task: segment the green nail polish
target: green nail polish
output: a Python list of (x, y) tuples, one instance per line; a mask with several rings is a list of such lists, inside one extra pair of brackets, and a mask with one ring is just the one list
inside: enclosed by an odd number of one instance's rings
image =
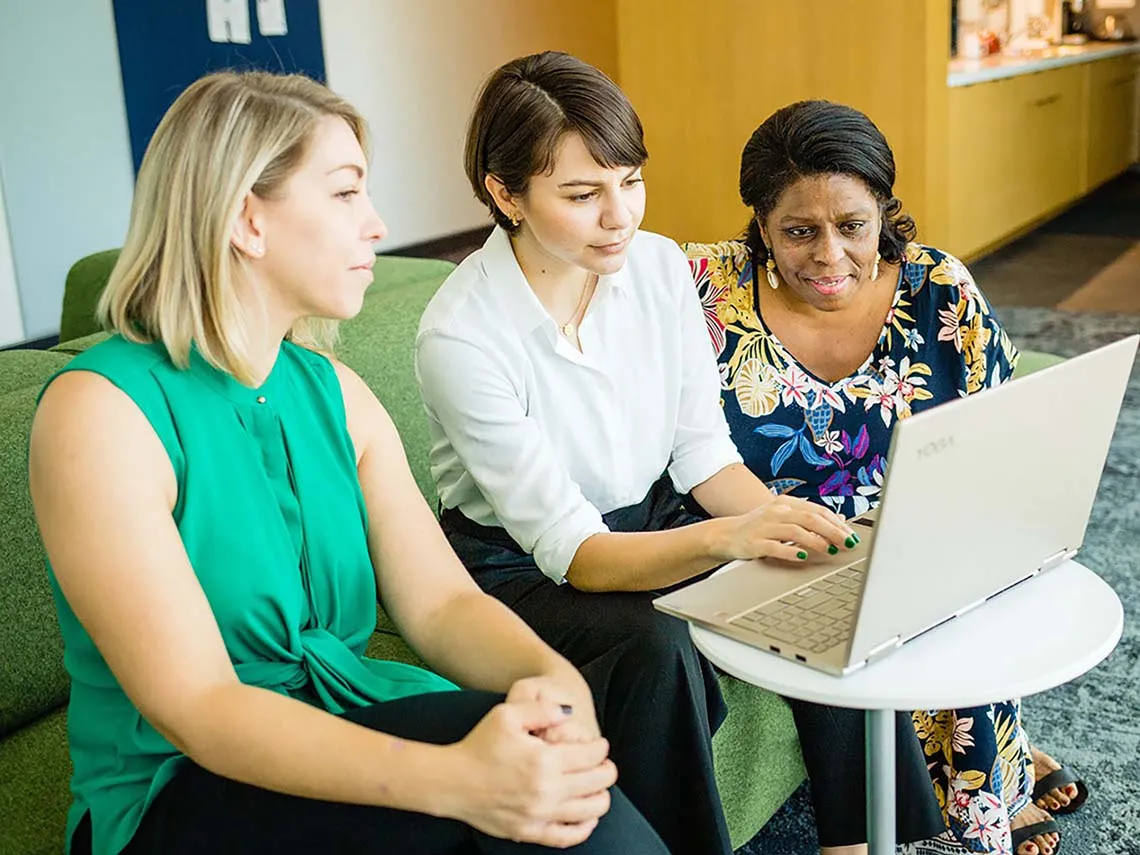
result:
[(838, 554), (839, 549), (833, 544), (828, 545), (828, 553), (832, 555)]
[(801, 560), (805, 560), (808, 558), (808, 554), (802, 550), (797, 553), (797, 558)]
[(848, 549), (852, 549), (859, 543), (859, 539), (857, 535), (853, 534), (847, 537), (845, 541), (845, 545)]

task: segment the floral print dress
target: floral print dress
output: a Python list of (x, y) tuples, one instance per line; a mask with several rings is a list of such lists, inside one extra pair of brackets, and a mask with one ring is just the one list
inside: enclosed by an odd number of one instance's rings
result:
[[(757, 296), (749, 250), (742, 241), (685, 245), (719, 365), (724, 409), (734, 440), (747, 466), (775, 492), (810, 499), (850, 518), (878, 505), (893, 424), (923, 409), (1003, 383), (1011, 376), (1018, 354), (965, 267), (957, 258), (914, 242), (906, 249), (893, 302), (873, 351), (856, 372), (835, 382), (824, 381), (805, 369), (767, 328), (755, 308)], [(1028, 804), (1034, 781), (1029, 744), (1021, 725), (1019, 700), (969, 709), (913, 712), (913, 720), (949, 830), (938, 839), (920, 843), (912, 850), (921, 853), (1012, 853), (1010, 818)], [(970, 667), (984, 667), (984, 658), (1001, 652), (982, 647), (970, 653)]]

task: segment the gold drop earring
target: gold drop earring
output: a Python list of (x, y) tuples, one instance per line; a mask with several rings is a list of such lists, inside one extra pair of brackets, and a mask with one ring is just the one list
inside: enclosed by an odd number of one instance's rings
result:
[(871, 276), (871, 281), (876, 281), (879, 276), (880, 268), (881, 254), (877, 252), (875, 261), (872, 269)]
[(779, 281), (776, 270), (776, 264), (770, 250), (766, 263), (766, 277), (769, 284), (772, 289), (778, 289), (779, 285)]

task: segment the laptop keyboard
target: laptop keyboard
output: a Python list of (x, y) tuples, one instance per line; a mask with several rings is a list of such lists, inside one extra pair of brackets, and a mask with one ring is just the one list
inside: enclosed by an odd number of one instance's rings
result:
[(821, 653), (848, 640), (853, 630), (855, 613), (863, 580), (864, 560), (773, 601), (748, 611), (730, 620), (730, 624), (815, 653)]

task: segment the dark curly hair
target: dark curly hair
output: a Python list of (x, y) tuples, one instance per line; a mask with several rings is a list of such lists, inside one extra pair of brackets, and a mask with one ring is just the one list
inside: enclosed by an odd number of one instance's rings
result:
[(754, 211), (744, 236), (752, 255), (754, 271), (764, 267), (769, 253), (762, 239), (758, 223), (772, 212), (784, 192), (799, 178), (818, 175), (844, 175), (862, 180), (878, 202), (883, 217), (878, 249), (884, 260), (893, 263), (902, 260), (906, 245), (916, 237), (917, 229), (913, 218), (904, 212), (901, 201), (893, 195), (896, 169), (893, 153), (883, 134), (865, 114), (851, 107), (824, 100), (807, 100), (785, 106), (769, 117), (753, 134), (742, 152), (739, 189), (742, 202)]

